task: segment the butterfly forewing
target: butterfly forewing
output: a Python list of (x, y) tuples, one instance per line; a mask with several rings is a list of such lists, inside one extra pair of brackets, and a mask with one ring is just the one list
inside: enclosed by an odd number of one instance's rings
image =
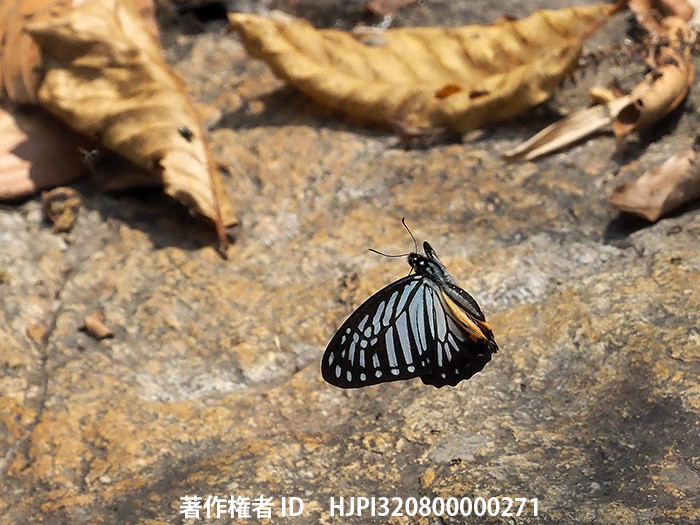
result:
[(328, 345), (322, 361), (322, 374), (325, 380), (334, 385), (345, 388), (361, 387), (378, 383), (416, 377), (424, 373), (431, 364), (427, 351), (429, 347), (430, 335), (426, 326), (427, 322), (425, 308), (426, 287), (423, 276), (413, 275), (399, 280), (379, 291), (359, 307), (344, 323)]

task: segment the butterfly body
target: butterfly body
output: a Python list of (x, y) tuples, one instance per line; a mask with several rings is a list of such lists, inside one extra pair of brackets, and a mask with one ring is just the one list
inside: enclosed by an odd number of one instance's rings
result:
[(498, 349), (491, 330), (477, 302), (457, 285), (430, 245), (424, 242), (425, 255), (415, 252), (408, 255), (408, 262), (416, 273), (398, 280), (376, 293), (351, 314), (331, 340), (324, 354), (321, 369), (325, 381), (342, 388), (356, 388), (384, 382), (420, 377), (423, 382), (438, 387), (449, 385), (454, 386), (462, 380), (469, 378), (482, 369)]

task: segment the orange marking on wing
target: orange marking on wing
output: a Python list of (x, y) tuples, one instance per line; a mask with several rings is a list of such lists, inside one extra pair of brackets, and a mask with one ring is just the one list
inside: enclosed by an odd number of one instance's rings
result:
[(484, 333), (489, 332), (493, 332), (493, 331), (489, 324), (485, 321), (480, 321), (476, 321), (477, 324), (481, 329)]
[[(463, 328), (467, 331), (471, 339), (475, 341), (481, 340), (485, 340), (486, 336), (482, 330), (462, 308), (456, 303), (443, 291), (441, 291), (444, 303), (445, 303), (450, 311), (451, 317)], [(487, 323), (482, 323), (484, 324), (488, 327)]]

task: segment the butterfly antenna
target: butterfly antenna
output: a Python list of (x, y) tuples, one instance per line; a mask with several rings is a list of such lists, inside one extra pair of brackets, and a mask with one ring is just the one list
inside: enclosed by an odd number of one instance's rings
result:
[(415, 248), (415, 252), (418, 252), (418, 248), (417, 241), (416, 239), (407, 225), (405, 221), (405, 217), (403, 217), (401, 222), (413, 240)]
[(369, 247), (369, 251), (376, 253), (382, 256), (391, 258), (404, 257), (410, 255), (408, 254), (398, 254), (394, 255), (386, 254), (377, 250), (370, 248)]

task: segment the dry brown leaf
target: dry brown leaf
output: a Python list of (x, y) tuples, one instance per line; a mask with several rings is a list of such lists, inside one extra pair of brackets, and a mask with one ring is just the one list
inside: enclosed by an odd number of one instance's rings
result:
[(87, 172), (78, 152), (79, 147), (87, 147), (89, 141), (74, 132), (54, 117), (38, 107), (27, 107), (9, 112), (0, 104), (0, 201), (24, 197), (35, 193), (40, 190), (70, 183)]
[(700, 197), (700, 153), (694, 150), (686, 150), (676, 154), (662, 164), (646, 172), (635, 181), (618, 186), (613, 192), (609, 200), (610, 204), (623, 211), (629, 212), (643, 217), (650, 221), (656, 221), (673, 210)]
[[(6, 98), (16, 103), (30, 103), (34, 104), (38, 102), (37, 92), (43, 75), (43, 64), (40, 48), (26, 30), (27, 23), (48, 21), (70, 10), (73, 6), (81, 4), (86, 0), (0, 0), (0, 99)], [(134, 0), (141, 15), (155, 38), (160, 38), (155, 18), (155, 9), (152, 0)]]
[[(366, 121), (383, 123), (406, 119), (414, 126), (425, 128), (445, 127), (461, 132), (477, 128), (486, 123), (510, 118), (547, 99), (559, 83), (576, 66), (583, 40), (604, 23), (622, 4), (615, 4), (537, 12), (520, 21), (502, 20), (490, 26), (466, 26), (458, 28), (411, 28), (389, 29), (382, 33), (383, 45), (365, 45), (350, 33), (332, 29), (318, 30), (301, 20), (280, 20), (249, 14), (229, 14), (231, 25), (239, 33), (248, 52), (266, 61), (276, 74), (319, 102), (342, 110), (352, 116)], [(457, 85), (460, 89), (441, 99), (444, 86)]]
[[(37, 92), (44, 72), (41, 53), (38, 45), (26, 30), (27, 23), (50, 20), (64, 13), (76, 5), (83, 4), (84, 0), (0, 0), (0, 99), (6, 98), (19, 104), (34, 104), (38, 103)], [(155, 21), (155, 9), (152, 0), (134, 0), (141, 15), (154, 37), (158, 38), (158, 27)]]
[(17, 103), (37, 103), (37, 92), (43, 73), (41, 55), (39, 48), (25, 29), (28, 20), (42, 21), (50, 19), (71, 8), (72, 0), (54, 0), (48, 2), (44, 0), (0, 0), (0, 99), (6, 98)]
[(629, 134), (643, 130), (673, 111), (686, 97), (694, 78), (694, 66), (691, 41), (688, 27), (684, 21), (677, 17), (668, 17), (661, 22), (663, 40), (658, 48), (653, 51), (653, 62), (658, 66), (649, 73), (641, 83), (636, 86), (630, 95), (630, 103), (620, 111), (613, 125), (619, 150), (623, 148), (625, 140)]
[(106, 318), (104, 312), (101, 310), (97, 310), (85, 318), (83, 328), (88, 334), (97, 339), (111, 338), (114, 335), (111, 329), (105, 324)]
[(517, 160), (521, 159), (530, 160), (570, 145), (611, 124), (617, 116), (620, 110), (629, 105), (630, 96), (625, 96), (606, 103), (593, 106), (577, 112), (549, 126), (511, 150), (503, 154), (503, 157), (509, 160)]
[(141, 167), (160, 174), (166, 192), (215, 222), (221, 245), (227, 245), (225, 227), (236, 224), (237, 220), (214, 165), (196, 113), (181, 82), (162, 57), (159, 46), (128, 0), (89, 0), (80, 6), (50, 21), (31, 23), (28, 30), (51, 60), (47, 60), (46, 74), (39, 91), (39, 100), (42, 105), (78, 131), (96, 139), (110, 149), (119, 153)]

